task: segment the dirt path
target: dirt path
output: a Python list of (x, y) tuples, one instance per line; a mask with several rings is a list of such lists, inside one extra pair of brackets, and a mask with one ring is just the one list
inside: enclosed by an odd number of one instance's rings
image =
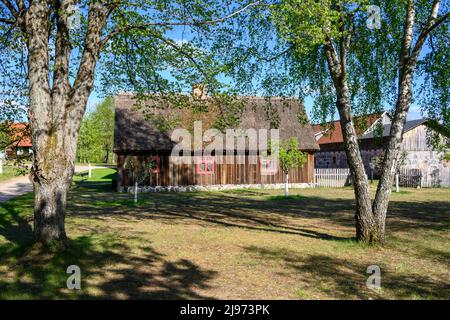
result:
[[(22, 176), (14, 178), (4, 181), (0, 182), (0, 202), (6, 201), (17, 196), (33, 191), (33, 188), (28, 176)], [(88, 171), (88, 166), (76, 166), (75, 171), (76, 172)], [(99, 167), (92, 167), (92, 169), (106, 168), (98, 166)]]

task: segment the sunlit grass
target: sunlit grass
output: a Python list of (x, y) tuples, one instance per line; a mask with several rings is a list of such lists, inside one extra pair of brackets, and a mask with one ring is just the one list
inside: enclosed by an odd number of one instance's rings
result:
[(22, 172), (17, 169), (16, 167), (12, 166), (5, 166), (4, 164), (3, 168), (3, 172), (4, 173), (0, 174), (0, 181), (5, 181), (18, 176), (22, 175)]
[[(91, 179), (77, 174), (69, 200), (66, 228), (70, 240), (68, 249), (63, 252), (48, 252), (32, 244), (33, 196), (28, 194), (0, 204), (0, 299), (102, 298), (193, 299), (208, 298), (237, 299), (437, 299), (449, 299), (450, 223), (450, 189), (403, 189), (401, 194), (393, 193), (387, 220), (387, 244), (383, 247), (363, 245), (354, 239), (354, 196), (352, 188), (332, 189), (292, 189), (288, 198), (284, 197), (283, 190), (250, 190), (185, 193), (142, 193), (135, 205), (132, 194), (111, 192), (111, 182), (116, 172), (110, 169), (95, 169)], [(82, 274), (82, 290), (70, 290), (66, 289), (67, 267), (74, 264), (80, 266)], [(367, 269), (371, 264), (380, 266), (382, 273), (382, 290), (374, 291), (366, 287)]]

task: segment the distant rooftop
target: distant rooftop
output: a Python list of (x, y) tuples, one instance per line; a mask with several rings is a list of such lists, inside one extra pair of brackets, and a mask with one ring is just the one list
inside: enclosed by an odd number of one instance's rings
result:
[[(427, 122), (427, 119), (423, 118), (409, 121), (408, 120), (405, 124), (403, 132), (407, 132)], [(373, 131), (367, 133), (360, 137), (360, 139), (370, 139), (378, 136), (377, 134), (377, 130), (373, 130)], [(386, 137), (389, 136), (391, 128), (391, 124), (386, 124), (383, 126), (383, 130), (382, 137)]]

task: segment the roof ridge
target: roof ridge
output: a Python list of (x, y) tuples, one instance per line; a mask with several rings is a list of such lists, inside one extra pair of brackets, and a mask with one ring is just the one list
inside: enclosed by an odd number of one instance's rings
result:
[[(293, 96), (286, 97), (280, 96), (273, 96), (269, 97), (253, 95), (236, 95), (236, 97), (241, 98), (255, 99), (262, 100), (274, 100), (272, 99), (281, 100), (296, 100), (301, 101), (301, 99), (297, 97)], [(137, 96), (137, 94), (132, 92), (122, 91), (124, 92), (119, 92), (114, 96), (118, 97), (121, 96), (125, 96), (132, 97)], [(148, 94), (148, 96), (153, 95), (157, 96), (162, 94), (158, 93), (153, 93), (155, 94)], [(181, 94), (185, 94), (183, 93), (178, 93)]]

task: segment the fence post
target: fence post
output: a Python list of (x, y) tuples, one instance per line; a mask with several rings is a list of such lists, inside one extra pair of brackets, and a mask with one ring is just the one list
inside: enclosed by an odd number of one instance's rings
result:
[(289, 193), (288, 188), (289, 180), (289, 176), (287, 173), (285, 176), (285, 197), (288, 197)]
[(134, 191), (134, 203), (137, 203), (137, 196), (138, 188), (138, 184), (139, 183), (135, 182)]
[(88, 177), (91, 178), (92, 174), (92, 169), (91, 164), (89, 161), (88, 168)]
[(0, 157), (0, 174), (3, 174), (3, 161)]
[(399, 176), (398, 171), (395, 176), (396, 182), (396, 191), (398, 194), (399, 190)]

